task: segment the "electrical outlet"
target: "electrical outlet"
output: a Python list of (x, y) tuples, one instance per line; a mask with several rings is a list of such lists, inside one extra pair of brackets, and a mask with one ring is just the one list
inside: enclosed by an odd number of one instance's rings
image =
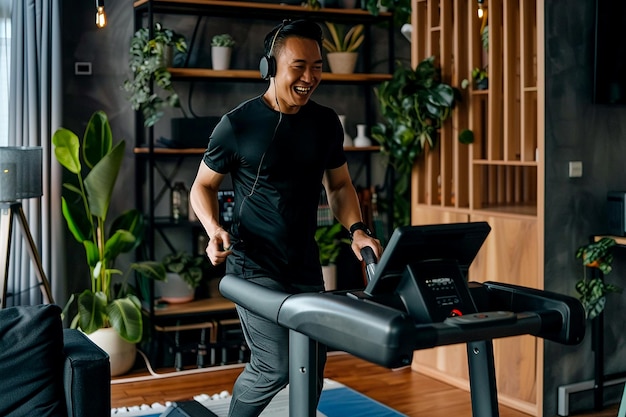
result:
[(578, 178), (582, 177), (583, 173), (583, 166), (582, 161), (570, 161), (569, 164), (569, 178)]

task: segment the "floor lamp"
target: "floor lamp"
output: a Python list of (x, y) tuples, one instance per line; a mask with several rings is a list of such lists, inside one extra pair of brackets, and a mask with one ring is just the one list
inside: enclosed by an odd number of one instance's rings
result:
[(22, 233), (27, 242), (30, 258), (36, 268), (36, 273), (43, 298), (45, 303), (54, 303), (49, 283), (44, 272), (39, 254), (36, 247), (20, 200), (42, 197), (42, 147), (0, 147), (0, 299), (0, 309), (6, 308), (6, 304), (11, 243), (13, 231), (14, 220), (17, 219), (20, 223)]

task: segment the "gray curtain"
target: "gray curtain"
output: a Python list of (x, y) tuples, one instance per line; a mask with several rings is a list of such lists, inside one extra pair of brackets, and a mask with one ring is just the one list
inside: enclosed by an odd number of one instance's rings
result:
[[(63, 221), (60, 208), (61, 168), (54, 158), (51, 142), (52, 133), (60, 126), (62, 117), (61, 28), (60, 0), (12, 0), (12, 10), (11, 77), (9, 99), (9, 146), (41, 146), (43, 150), (42, 181), (43, 198), (23, 200), (22, 204), (32, 235), (41, 258), (44, 271), (50, 281), (55, 301), (67, 299), (67, 292), (64, 278), (64, 257), (61, 252), (64, 245), (62, 239)], [(8, 299), (6, 305), (38, 304), (43, 301), (34, 268), (27, 250), (27, 242), (23, 239), (19, 224), (15, 224), (12, 242), (8, 288), (14, 295)]]

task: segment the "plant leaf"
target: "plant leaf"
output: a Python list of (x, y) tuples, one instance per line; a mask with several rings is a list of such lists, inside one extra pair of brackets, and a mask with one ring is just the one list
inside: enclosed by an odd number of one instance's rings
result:
[(112, 135), (110, 126), (106, 114), (101, 111), (95, 111), (92, 115), (88, 123), (84, 134), (82, 151), (85, 164), (91, 169), (106, 155), (110, 152), (112, 145)]
[(125, 298), (117, 299), (112, 301), (107, 305), (106, 309), (111, 326), (115, 329), (122, 338), (131, 343), (137, 343), (141, 341), (143, 325), (141, 310), (141, 304), (138, 298), (134, 295), (130, 295)]
[(107, 299), (105, 294), (101, 292), (93, 292), (85, 289), (78, 297), (78, 302), (79, 326), (85, 333), (89, 334), (101, 328), (105, 325), (107, 317), (106, 310)]
[(70, 172), (76, 174), (80, 174), (81, 170), (81, 164), (79, 156), (80, 146), (78, 136), (69, 130), (64, 128), (59, 128), (53, 135), (52, 142), (54, 146), (54, 151), (57, 161)]
[(106, 219), (111, 197), (121, 165), (124, 156), (125, 146), (125, 142), (121, 141), (104, 157), (95, 165), (85, 179), (85, 186), (90, 209), (92, 214), (104, 220)]

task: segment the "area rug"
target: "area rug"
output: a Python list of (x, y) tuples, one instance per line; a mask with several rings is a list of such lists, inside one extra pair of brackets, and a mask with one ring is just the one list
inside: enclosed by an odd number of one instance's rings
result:
[[(324, 385), (316, 417), (408, 417), (374, 400), (334, 380), (325, 379)], [(150, 405), (138, 405), (127, 407), (123, 407), (111, 410), (111, 416), (130, 417), (159, 417), (169, 404), (154, 403)], [(228, 408), (230, 403), (230, 396), (225, 392), (213, 395), (203, 394), (194, 396), (194, 399), (220, 417), (227, 417)], [(260, 417), (289, 417), (289, 391), (287, 387), (276, 396)]]

